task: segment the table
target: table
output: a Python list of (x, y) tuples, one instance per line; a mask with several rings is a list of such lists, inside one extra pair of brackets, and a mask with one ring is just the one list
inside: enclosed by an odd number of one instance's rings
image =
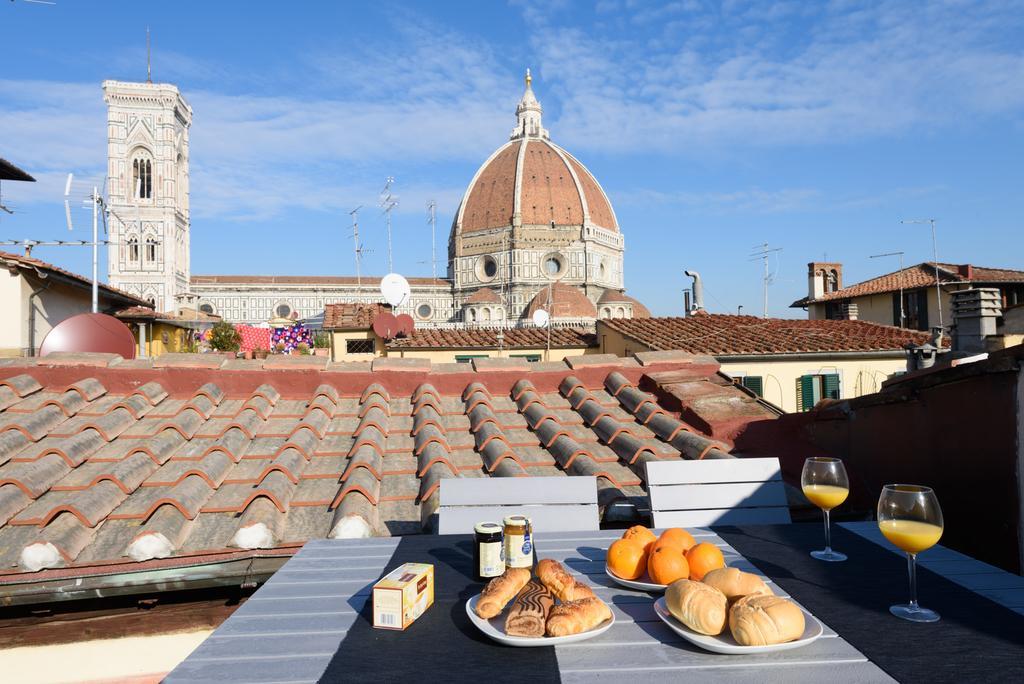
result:
[[(388, 568), (400, 538), (374, 538), (361, 540), (311, 540), (165, 680), (171, 683), (220, 681), (231, 682), (317, 682), (366, 603), (372, 585)], [(622, 531), (604, 531), (546, 534), (537, 538), (540, 556), (560, 560), (574, 572), (581, 573), (616, 613), (616, 623), (607, 633), (589, 641), (556, 647), (558, 673), (563, 682), (606, 680), (678, 681), (682, 674), (699, 674), (701, 681), (758, 682), (767, 681), (890, 682), (894, 680), (825, 624), (825, 635), (811, 646), (779, 653), (728, 659), (693, 648), (660, 622), (651, 609), (652, 596), (614, 584), (604, 573), (604, 550)], [(693, 530), (699, 541), (710, 541), (722, 546), (728, 564), (753, 572), (758, 571), (712, 530)], [(423, 536), (401, 538), (404, 544), (422, 545), (424, 559), (429, 548), (449, 547), (466, 537)]]

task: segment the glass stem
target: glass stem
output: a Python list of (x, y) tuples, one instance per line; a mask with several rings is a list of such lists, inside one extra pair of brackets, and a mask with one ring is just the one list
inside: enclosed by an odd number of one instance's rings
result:
[(910, 600), (909, 605), (912, 610), (916, 610), (919, 608), (917, 598), (916, 573), (916, 554), (908, 553), (908, 569), (910, 589)]
[(826, 509), (823, 509), (824, 516), (825, 538), (826, 543), (825, 546), (825, 551), (830, 553), (832, 551), (831, 547), (830, 534), (830, 510)]

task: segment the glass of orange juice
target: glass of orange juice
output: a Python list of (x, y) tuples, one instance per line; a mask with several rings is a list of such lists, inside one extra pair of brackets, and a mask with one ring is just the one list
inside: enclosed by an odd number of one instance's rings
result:
[(890, 612), (897, 617), (914, 622), (937, 622), (940, 618), (939, 614), (929, 609), (920, 607), (917, 600), (916, 573), (916, 560), (917, 554), (935, 545), (943, 533), (943, 516), (936, 496), (931, 488), (916, 485), (894, 484), (884, 486), (878, 503), (877, 517), (880, 530), (889, 541), (907, 554), (910, 589), (910, 603), (890, 606)]
[(816, 559), (834, 562), (847, 560), (847, 555), (832, 550), (830, 536), (830, 511), (845, 501), (849, 493), (849, 483), (845, 468), (841, 459), (825, 457), (811, 457), (806, 460), (802, 471), (801, 480), (802, 490), (807, 499), (823, 510), (825, 530), (825, 549), (813, 551), (809, 554)]

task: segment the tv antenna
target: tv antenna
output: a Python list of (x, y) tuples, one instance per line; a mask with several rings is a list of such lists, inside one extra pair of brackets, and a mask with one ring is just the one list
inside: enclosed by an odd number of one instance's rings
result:
[(884, 253), (868, 256), (872, 259), (893, 256), (899, 256), (899, 262), (898, 282), (899, 288), (899, 319), (898, 324), (900, 328), (904, 327), (906, 317), (904, 307), (903, 285), (904, 269), (903, 261), (904, 251), (895, 251), (893, 252)]
[(388, 176), (381, 194), (380, 201), (380, 205), (384, 212), (386, 221), (388, 262), (388, 273), (394, 273), (393, 265), (392, 250), (391, 212), (399, 203), (398, 197), (391, 193), (391, 188), (395, 181), (394, 177)]
[(900, 224), (930, 224), (933, 246), (933, 254), (936, 282), (936, 289), (938, 309), (940, 334), (940, 343), (943, 326), (943, 314), (940, 281), (940, 270), (938, 261), (935, 219), (919, 219), (901, 220)]
[(361, 289), (361, 261), (363, 253), (370, 253), (373, 251), (365, 249), (359, 238), (358, 215), (358, 211), (363, 207), (361, 205), (349, 212), (352, 219), (352, 236), (354, 240), (354, 245), (355, 263), (357, 278), (357, 289)]
[(432, 250), (431, 254), (432, 274), (433, 279), (437, 279), (437, 271), (436, 267), (437, 263), (436, 258), (436, 212), (437, 204), (435, 200), (429, 200), (427, 206), (429, 214), (429, 222), (431, 226), (431, 238)]
[(771, 248), (768, 243), (754, 246), (754, 251), (747, 261), (762, 260), (764, 272), (763, 277), (763, 318), (768, 318), (768, 288), (774, 281), (775, 276), (770, 273), (768, 262), (769, 256), (773, 253), (781, 252), (783, 248)]

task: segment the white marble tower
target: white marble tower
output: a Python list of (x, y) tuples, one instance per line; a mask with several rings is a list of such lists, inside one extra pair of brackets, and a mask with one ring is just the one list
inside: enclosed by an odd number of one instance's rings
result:
[(174, 311), (181, 303), (177, 298), (189, 291), (190, 274), (189, 163), (189, 132), (193, 111), (174, 85), (108, 81), (103, 82), (104, 99), (108, 107), (108, 190), (111, 213), (109, 225), (111, 245), (108, 251), (108, 279), (111, 285), (151, 301), (157, 311)]

